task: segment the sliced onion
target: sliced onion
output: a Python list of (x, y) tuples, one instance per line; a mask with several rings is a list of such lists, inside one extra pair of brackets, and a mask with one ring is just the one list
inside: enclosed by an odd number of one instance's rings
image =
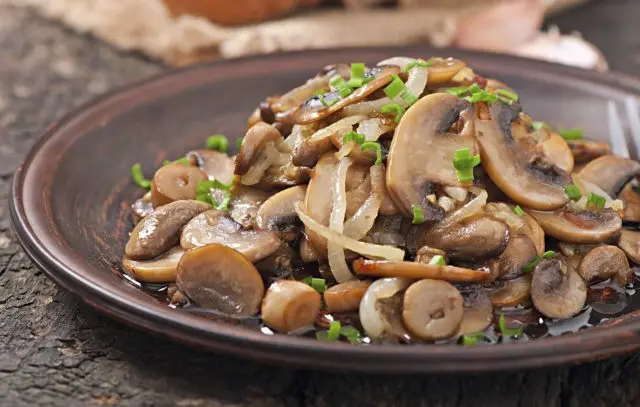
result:
[(331, 136), (337, 132), (344, 128), (348, 128), (368, 118), (363, 115), (351, 115), (348, 117), (346, 117), (330, 125), (319, 130), (312, 135), (308, 140), (315, 141), (323, 139)]
[(315, 124), (308, 125), (294, 125), (292, 129), (291, 134), (285, 139), (283, 143), (292, 151), (300, 144), (304, 141), (305, 138), (309, 137), (309, 135), (314, 133)]
[(382, 318), (378, 311), (377, 302), (382, 299), (391, 297), (397, 293), (405, 289), (411, 284), (411, 280), (396, 278), (382, 278), (372, 283), (365, 293), (360, 303), (359, 312), (360, 321), (364, 329), (369, 336), (373, 338), (377, 338), (384, 334), (386, 323)]
[(486, 204), (488, 195), (485, 190), (477, 188), (472, 188), (471, 192), (477, 195), (476, 197), (461, 208), (443, 219), (438, 225), (438, 228), (443, 229), (447, 228), (465, 219), (474, 215), (483, 209)]
[(468, 195), (468, 191), (466, 189), (459, 187), (449, 186), (445, 186), (444, 188), (444, 192), (452, 198), (456, 200), (457, 201), (462, 202), (466, 200)]
[[(329, 226), (331, 230), (339, 233), (343, 232), (345, 213), (346, 215), (346, 179), (348, 170), (353, 162), (350, 158), (346, 157), (341, 159), (338, 165), (334, 180), (333, 193), (333, 205), (330, 218)], [(335, 279), (340, 283), (353, 279), (353, 276), (349, 269), (345, 259), (344, 248), (328, 239), (328, 262), (332, 273)]]
[(333, 231), (329, 228), (317, 222), (305, 213), (301, 203), (297, 202), (294, 207), (298, 216), (305, 226), (315, 233), (329, 241), (332, 241), (345, 248), (352, 251), (369, 258), (374, 259), (403, 260), (405, 254), (404, 250), (398, 249), (394, 247), (385, 245), (377, 245), (359, 241), (348, 237)]
[(349, 156), (355, 147), (356, 143), (352, 141), (347, 143), (343, 144), (339, 151), (336, 153), (336, 157), (339, 159)]
[(586, 209), (587, 203), (587, 197), (590, 192), (601, 196), (605, 198), (605, 208), (611, 208), (617, 212), (624, 212), (624, 202), (618, 199), (613, 199), (610, 195), (593, 183), (585, 181), (579, 174), (575, 173), (571, 175), (574, 183), (581, 191), (583, 193), (583, 197), (577, 202), (574, 204), (582, 209)]
[(344, 227), (344, 235), (357, 240), (361, 239), (371, 230), (378, 215), (379, 210), (383, 198), (383, 194), (385, 171), (383, 164), (379, 164), (370, 167), (370, 176), (372, 193), (365, 201), (352, 217), (345, 222)]
[(267, 142), (259, 157), (256, 160), (251, 166), (248, 172), (242, 176), (241, 183), (249, 186), (259, 183), (263, 176), (270, 166), (276, 162), (280, 157), (281, 153), (276, 148), (273, 142)]
[(358, 129), (358, 133), (364, 135), (365, 141), (377, 141), (380, 136), (394, 129), (396, 123), (390, 124), (386, 124), (382, 119), (378, 118), (374, 118), (365, 120), (359, 123)]

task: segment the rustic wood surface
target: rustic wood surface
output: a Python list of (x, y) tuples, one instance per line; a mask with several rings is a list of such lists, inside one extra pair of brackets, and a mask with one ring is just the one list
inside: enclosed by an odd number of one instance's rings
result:
[[(429, 376), (393, 377), (332, 374), (275, 367), (187, 348), (130, 328), (106, 318), (81, 303), (71, 294), (58, 288), (32, 265), (19, 248), (10, 230), (7, 202), (12, 174), (39, 131), (65, 111), (115, 86), (163, 70), (163, 66), (136, 55), (119, 53), (91, 38), (80, 36), (35, 16), (30, 12), (0, 7), (0, 406), (73, 406), (96, 405), (145, 406), (459, 406), (499, 406), (508, 407), (553, 406), (640, 406), (640, 362), (636, 355), (575, 367), (554, 368), (506, 374), (487, 374), (476, 376)], [(637, 0), (600, 0), (557, 17), (551, 22), (560, 24), (566, 30), (578, 30), (604, 50), (613, 68), (632, 74), (640, 72), (639, 26), (640, 4)]]

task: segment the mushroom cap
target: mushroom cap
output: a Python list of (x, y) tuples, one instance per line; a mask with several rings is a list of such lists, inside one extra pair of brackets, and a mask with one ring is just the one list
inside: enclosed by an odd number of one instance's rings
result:
[(459, 291), (452, 285), (444, 281), (424, 279), (413, 284), (405, 291), (403, 306), (403, 320), (406, 327), (414, 335), (425, 340), (437, 340), (449, 338), (457, 332), (463, 319), (463, 298)]
[(156, 171), (151, 184), (151, 197), (154, 207), (165, 205), (174, 201), (183, 200), (195, 199), (196, 195), (196, 187), (199, 182), (207, 179), (206, 174), (199, 168), (188, 165), (174, 163), (162, 167)]
[(545, 210), (551, 210), (564, 206), (568, 200), (562, 187), (572, 182), (568, 173), (546, 159), (542, 154), (538, 153), (536, 143), (529, 132), (530, 128), (526, 127), (519, 118), (518, 111), (513, 108), (502, 103), (489, 104), (490, 119), (476, 116), (476, 139), (480, 146), (482, 164), (492, 180), (507, 196), (517, 203), (534, 209)]
[(246, 257), (249, 261), (254, 262), (261, 260), (274, 253), (281, 246), (282, 242), (275, 232), (243, 229), (240, 225), (230, 218), (226, 212), (213, 209), (200, 214), (187, 223), (181, 234), (180, 243), (184, 250), (216, 243), (235, 249)]
[(154, 212), (144, 218), (135, 226), (125, 247), (125, 256), (132, 260), (150, 260), (162, 254), (169, 249), (177, 244), (180, 238), (180, 231), (190, 220), (199, 214), (211, 208), (207, 203), (191, 200), (179, 200), (157, 208)]
[(235, 185), (233, 189), (233, 197), (230, 206), (229, 214), (233, 220), (240, 224), (243, 228), (248, 229), (252, 228), (255, 226), (259, 209), (264, 202), (269, 198), (270, 194), (255, 188), (242, 185)]
[(473, 154), (475, 147), (473, 136), (473, 122), (467, 119), (463, 129), (458, 135), (448, 131), (458, 119), (470, 113), (470, 103), (453, 95), (439, 93), (425, 96), (413, 105), (403, 116), (396, 129), (387, 160), (387, 188), (398, 209), (407, 216), (412, 216), (412, 206), (417, 205), (423, 208), (426, 221), (432, 222), (445, 216), (442, 209), (430, 203), (426, 198), (434, 184), (458, 186), (459, 182), (452, 162), (457, 149), (469, 148)]
[(524, 267), (534, 259), (538, 253), (535, 244), (529, 236), (515, 234), (510, 237), (507, 247), (503, 253), (496, 259), (490, 260), (489, 266), (492, 271), (498, 278), (511, 279), (515, 278), (521, 275)]
[(577, 270), (578, 274), (588, 283), (598, 280), (605, 280), (615, 276), (615, 281), (624, 286), (632, 280), (633, 274), (630, 268), (625, 252), (616, 246), (606, 245), (602, 245), (592, 249), (583, 257)]
[(458, 288), (463, 298), (463, 317), (458, 331), (458, 335), (464, 335), (483, 331), (492, 323), (493, 317), (493, 306), (489, 298), (485, 289), (479, 285), (472, 284), (459, 286)]
[(137, 261), (124, 257), (122, 261), (122, 266), (125, 272), (138, 281), (150, 283), (163, 283), (174, 282), (176, 278), (178, 264), (185, 250), (178, 246), (171, 249), (157, 258), (145, 261)]
[(595, 212), (571, 210), (566, 208), (552, 212), (546, 212), (531, 210), (526, 210), (540, 225), (546, 234), (551, 236), (561, 241), (582, 244), (592, 244), (604, 242), (617, 237), (620, 233), (622, 226), (622, 221), (619, 215), (610, 209), (606, 209)]
[(141, 219), (150, 214), (153, 213), (154, 209), (153, 205), (151, 201), (151, 192), (149, 191), (141, 198), (136, 200), (131, 206), (132, 213), (135, 223), (138, 223)]
[(264, 286), (261, 276), (253, 264), (239, 252), (231, 248), (218, 244), (212, 244), (188, 250), (184, 254), (178, 266), (176, 282), (180, 291), (187, 295), (195, 304), (207, 308), (214, 309), (228, 315), (244, 317), (254, 315), (258, 312), (264, 293)]
[(274, 127), (263, 122), (258, 122), (248, 130), (243, 140), (240, 150), (235, 159), (235, 165), (234, 174), (239, 175), (243, 175), (247, 173), (260, 154), (264, 147), (269, 142), (276, 144), (280, 143), (283, 139), (279, 131)]
[(393, 277), (411, 279), (435, 279), (453, 282), (486, 282), (495, 278), (486, 270), (477, 270), (469, 269), (447, 265), (440, 265), (420, 263), (405, 261), (393, 261), (371, 260), (357, 259), (353, 264), (354, 271), (362, 275), (382, 277)]
[(261, 312), (263, 320), (267, 326), (283, 333), (290, 332), (308, 325), (312, 325), (320, 309), (321, 303), (321, 298), (320, 294), (308, 285), (298, 281), (288, 280), (280, 280), (271, 284), (262, 302)]
[(618, 245), (627, 255), (630, 260), (635, 264), (640, 265), (640, 231), (622, 230), (621, 237), (619, 241)]
[(492, 304), (496, 307), (512, 307), (523, 303), (531, 296), (531, 287), (532, 275), (529, 273), (510, 280), (498, 280), (486, 286), (488, 295)]
[(569, 174), (574, 170), (574, 156), (565, 139), (555, 132), (550, 132), (548, 139), (540, 143), (543, 153), (547, 159)]
[(304, 201), (307, 189), (307, 185), (300, 185), (285, 189), (269, 197), (259, 208), (256, 215), (256, 224), (261, 229), (276, 230), (280, 229), (283, 225), (291, 224), (297, 220), (297, 216), (294, 208), (295, 202)]
[(329, 312), (345, 312), (358, 310), (363, 296), (371, 284), (371, 281), (363, 280), (353, 280), (337, 284), (331, 287), (324, 292), (323, 296)]
[(582, 309), (585, 304), (587, 295), (587, 286), (578, 273), (570, 269), (562, 258), (556, 257), (540, 261), (534, 269), (531, 288), (531, 295), (535, 308), (543, 314), (551, 318), (565, 319), (574, 316)]
[(187, 158), (194, 160), (198, 165), (199, 168), (207, 175), (209, 179), (214, 179), (226, 184), (228, 184), (232, 182), (234, 178), (234, 158), (229, 156), (225, 153), (214, 150), (199, 149), (187, 153)]
[(632, 183), (628, 183), (624, 188), (618, 197), (625, 203), (625, 211), (623, 217), (624, 221), (640, 222), (640, 186), (636, 185)]
[(602, 156), (612, 154), (611, 147), (605, 143), (600, 143), (586, 139), (580, 140), (572, 140), (568, 141), (568, 144), (574, 157), (575, 164), (583, 164)]
[(640, 163), (623, 157), (612, 155), (606, 155), (598, 158), (588, 163), (585, 167), (580, 170), (579, 174), (582, 179), (597, 186), (611, 196), (616, 196), (629, 181), (640, 174)]

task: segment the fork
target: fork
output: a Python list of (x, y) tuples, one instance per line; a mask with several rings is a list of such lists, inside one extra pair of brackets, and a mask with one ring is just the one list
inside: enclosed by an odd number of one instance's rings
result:
[[(640, 108), (635, 97), (629, 96), (625, 98), (624, 106), (630, 131), (631, 141), (627, 138), (623, 124), (615, 102), (611, 100), (607, 103), (608, 117), (609, 137), (613, 154), (628, 158), (640, 159)], [(630, 148), (632, 152), (630, 155)]]

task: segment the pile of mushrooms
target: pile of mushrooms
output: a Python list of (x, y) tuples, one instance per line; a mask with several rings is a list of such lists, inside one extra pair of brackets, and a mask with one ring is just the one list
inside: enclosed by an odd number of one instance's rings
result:
[(273, 332), (296, 334), (315, 332), (322, 340), (429, 342), (461, 339), (466, 345), (486, 336), (516, 337), (524, 335), (505, 315), (516, 309), (546, 320), (570, 319), (589, 306), (589, 288), (603, 282), (622, 289), (634, 283), (633, 264), (640, 265), (640, 162), (612, 155), (608, 145), (563, 134), (523, 113), (518, 95), (501, 82), (479, 76), (463, 62), (455, 59), (394, 57), (367, 68), (362, 64), (328, 66), (307, 82), (281, 96), (269, 96), (251, 116), (235, 155), (227, 155), (227, 139), (215, 135), (208, 149), (196, 150), (159, 168), (150, 181), (134, 171), (136, 182), (150, 191), (131, 205), (136, 223), (124, 250), (123, 271), (140, 283), (167, 284), (173, 306), (198, 307), (232, 318), (259, 318)]

